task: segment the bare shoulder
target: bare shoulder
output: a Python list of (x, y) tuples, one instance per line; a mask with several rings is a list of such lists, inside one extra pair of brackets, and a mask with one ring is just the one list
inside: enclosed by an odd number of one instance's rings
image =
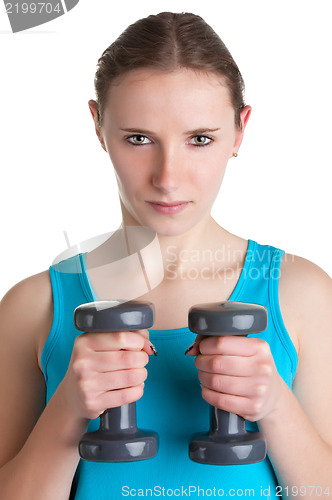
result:
[(5, 294), (0, 303), (0, 407), (7, 409), (0, 413), (0, 427), (7, 430), (2, 436), (2, 445), (0, 449), (0, 467), (14, 457), (22, 447), (43, 410), (45, 403), (45, 381), (39, 363), (39, 352), (42, 341), (49, 333), (53, 319), (52, 290), (48, 270), (25, 279), (15, 285)]
[(322, 336), (327, 335), (327, 330), (332, 321), (332, 279), (324, 270), (314, 263), (304, 258), (290, 254), (284, 254), (281, 264), (280, 271), (279, 294), (280, 307), (283, 315), (286, 327), (296, 335), (299, 345), (299, 351), (303, 345), (313, 342), (313, 335), (318, 335)]
[(303, 409), (323, 439), (332, 444), (331, 420), (332, 414), (331, 358), (332, 346), (332, 281), (328, 274), (314, 263), (303, 258), (285, 254), (281, 266), (281, 272), (279, 286), (279, 297), (281, 310), (286, 320), (286, 327), (294, 328), (299, 342), (298, 357), (298, 365), (292, 389)]
[(48, 270), (37, 274), (24, 279), (16, 284), (5, 294), (0, 303), (0, 332), (1, 342), (19, 342), (28, 343), (35, 352), (38, 360), (38, 352), (45, 336), (49, 333), (53, 319), (53, 303), (52, 288)]

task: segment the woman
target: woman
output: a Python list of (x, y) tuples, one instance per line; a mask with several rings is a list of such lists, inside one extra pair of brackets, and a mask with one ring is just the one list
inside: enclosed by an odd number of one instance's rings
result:
[[(80, 335), (73, 325), (73, 310), (81, 303), (117, 294), (112, 275), (98, 279), (93, 272), (113, 251), (114, 238), (89, 253), (83, 254), (17, 284), (1, 301), (1, 361), (0, 366), (1, 428), (5, 430), (0, 457), (1, 499), (95, 499), (117, 499), (123, 496), (274, 496), (311, 498), (331, 494), (332, 434), (329, 424), (331, 405), (330, 335), (332, 287), (330, 278), (314, 264), (275, 248), (238, 237), (218, 225), (209, 215), (230, 159), (237, 156), (252, 109), (243, 102), (244, 85), (239, 70), (222, 41), (200, 17), (190, 14), (162, 13), (139, 21), (130, 27), (101, 55), (95, 81), (97, 100), (88, 102), (98, 138), (113, 163), (118, 185), (124, 227), (147, 227), (157, 234), (161, 250), (164, 278), (156, 287), (135, 297), (155, 304), (155, 323), (150, 331), (91, 334)], [(99, 415), (107, 408), (137, 401), (138, 425), (159, 432), (160, 447), (155, 459), (130, 463), (79, 463), (78, 443), (86, 428), (96, 429)], [(256, 464), (223, 467), (203, 465), (188, 460), (188, 444), (192, 433), (208, 427), (208, 403), (246, 418), (250, 430), (260, 429), (266, 435), (268, 458)], [(269, 326), (265, 332), (245, 338), (197, 338), (187, 328), (188, 309), (194, 304), (229, 300), (259, 303), (268, 308)], [(128, 289), (135, 277), (129, 274), (121, 277)], [(158, 357), (149, 357), (157, 347)]]

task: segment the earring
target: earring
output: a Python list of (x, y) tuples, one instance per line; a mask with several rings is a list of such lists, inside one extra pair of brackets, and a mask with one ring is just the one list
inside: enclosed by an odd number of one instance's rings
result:
[(233, 157), (238, 157), (238, 153), (233, 153)]

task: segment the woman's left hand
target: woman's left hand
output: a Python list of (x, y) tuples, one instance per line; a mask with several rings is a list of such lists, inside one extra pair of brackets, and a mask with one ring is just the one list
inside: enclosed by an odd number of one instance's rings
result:
[(278, 401), (284, 384), (277, 371), (268, 343), (261, 339), (253, 337), (222, 336), (213, 336), (207, 337), (199, 335), (187, 355), (196, 356), (195, 365), (199, 371), (198, 375), (202, 388), (202, 396), (208, 403), (225, 411), (237, 414), (249, 421), (258, 421), (270, 414), (277, 408)]

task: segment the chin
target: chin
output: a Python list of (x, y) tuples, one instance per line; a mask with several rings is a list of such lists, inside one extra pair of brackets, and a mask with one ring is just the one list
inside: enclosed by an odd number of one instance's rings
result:
[(193, 226), (193, 224), (189, 224), (182, 221), (182, 222), (175, 220), (169, 220), (164, 222), (158, 222), (149, 220), (151, 221), (147, 221), (144, 225), (150, 227), (154, 231), (155, 231), (158, 236), (163, 237), (177, 237), (182, 235), (188, 232)]

